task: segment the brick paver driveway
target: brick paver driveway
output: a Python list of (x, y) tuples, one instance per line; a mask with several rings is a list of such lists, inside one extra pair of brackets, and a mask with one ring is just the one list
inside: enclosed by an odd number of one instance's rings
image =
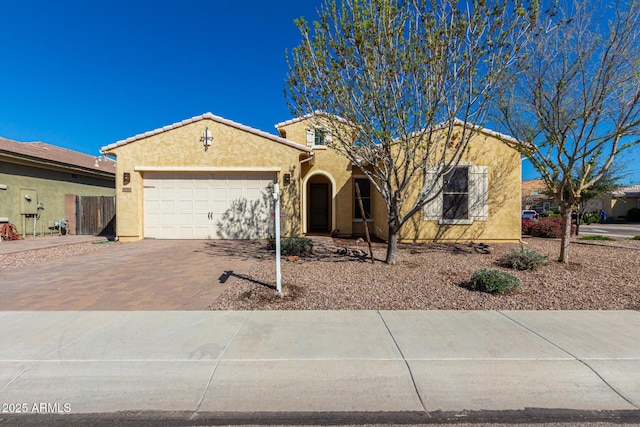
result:
[(10, 270), (0, 271), (0, 310), (195, 310), (206, 309), (221, 293), (235, 282), (233, 275), (223, 284), (220, 279), (227, 270), (242, 276), (259, 257), (268, 256), (262, 241), (188, 241), (144, 240), (136, 243), (118, 243), (100, 250)]

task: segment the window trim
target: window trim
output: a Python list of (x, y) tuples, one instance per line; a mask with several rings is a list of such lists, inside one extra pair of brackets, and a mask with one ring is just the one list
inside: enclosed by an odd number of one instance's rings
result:
[[(457, 169), (464, 170), (466, 171), (466, 186), (465, 191), (456, 192), (454, 191), (446, 191), (447, 184), (443, 182), (443, 188), (440, 195), (442, 198), (442, 209), (440, 222), (449, 224), (453, 223), (457, 224), (461, 222), (472, 220), (470, 211), (471, 187), (470, 177), (471, 171), (471, 167), (467, 165), (463, 165), (457, 164), (450, 172), (453, 176)], [(445, 196), (455, 196), (460, 195), (466, 196), (466, 217), (462, 218), (444, 218), (445, 210)], [(443, 180), (445, 176), (443, 175)]]
[[(331, 140), (331, 134), (329, 129), (325, 127), (321, 126), (313, 126), (307, 129), (307, 146), (308, 146), (314, 149), (318, 149), (322, 150), (328, 148), (328, 144)], [(320, 145), (316, 144), (316, 130), (321, 130), (324, 134), (323, 138), (324, 144)]]

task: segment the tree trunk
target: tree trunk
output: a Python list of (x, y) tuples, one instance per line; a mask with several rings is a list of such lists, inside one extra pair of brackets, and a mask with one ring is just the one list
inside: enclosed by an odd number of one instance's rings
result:
[(398, 232), (389, 224), (389, 232), (387, 246), (387, 251), (385, 263), (389, 264), (395, 264), (397, 259), (397, 250)]
[(569, 206), (561, 208), (562, 218), (562, 226), (561, 245), (560, 256), (558, 260), (560, 262), (567, 264), (569, 263), (569, 245), (571, 236), (572, 210)]
[(395, 264), (397, 260), (397, 249), (398, 235), (400, 228), (399, 220), (400, 216), (397, 200), (397, 195), (393, 195), (396, 196), (391, 200), (391, 204), (388, 211), (389, 216), (388, 225), (388, 236), (386, 260), (384, 261), (388, 264)]

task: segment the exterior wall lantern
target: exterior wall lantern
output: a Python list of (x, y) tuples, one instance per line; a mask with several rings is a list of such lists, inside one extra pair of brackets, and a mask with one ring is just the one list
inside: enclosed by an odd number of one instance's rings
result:
[(210, 133), (207, 126), (204, 131), (203, 135), (200, 139), (201, 142), (203, 143), (205, 151), (207, 151), (213, 138), (210, 134)]

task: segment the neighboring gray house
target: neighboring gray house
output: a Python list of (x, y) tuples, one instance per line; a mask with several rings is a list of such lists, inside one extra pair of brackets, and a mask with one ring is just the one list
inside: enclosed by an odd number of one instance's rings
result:
[(76, 196), (115, 196), (115, 161), (104, 157), (97, 157), (39, 142), (21, 142), (0, 138), (0, 224), (9, 222), (15, 225), (20, 235), (53, 233), (60, 231), (59, 224), (67, 219), (70, 227), (64, 229), (75, 235), (76, 217)]

